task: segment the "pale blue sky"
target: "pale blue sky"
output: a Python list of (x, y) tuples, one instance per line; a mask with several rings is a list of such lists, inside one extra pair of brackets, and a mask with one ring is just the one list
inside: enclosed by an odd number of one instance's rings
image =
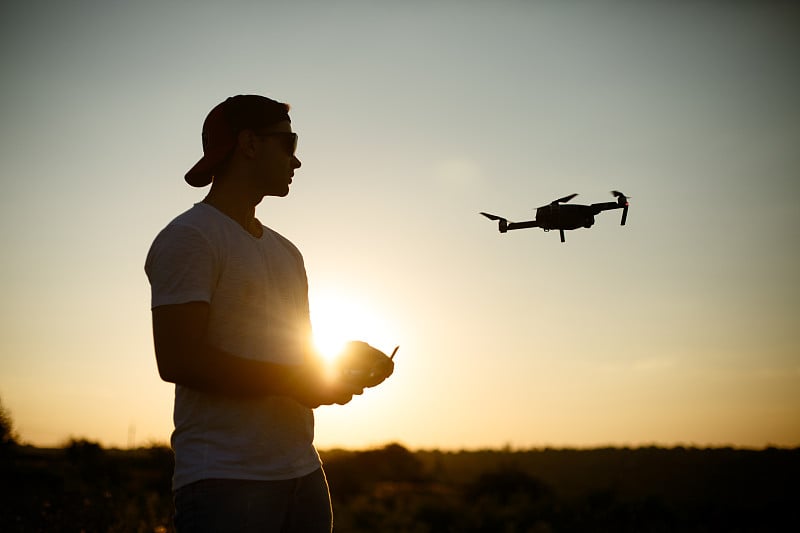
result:
[[(3, 164), (0, 235), (3, 300), (0, 304), (0, 394), (24, 441), (53, 445), (73, 435), (125, 446), (134, 427), (136, 442), (167, 439), (171, 426), (171, 387), (157, 380), (149, 328), (149, 290), (141, 265), (156, 231), (205, 194), (186, 185), (181, 176), (201, 155), (200, 128), (207, 111), (230, 94), (259, 93), (290, 103), (302, 162), (288, 199), (267, 199), (257, 208), (260, 219), (292, 240), (305, 252), (315, 322), (351, 317), (339, 330), (358, 333), (386, 351), (400, 343), (395, 376), (348, 406), (317, 411), (319, 446), (361, 446), (397, 440), (413, 447), (673, 444), (800, 445), (800, 230), (800, 86), (800, 9), (776, 2), (366, 2), (5, 2), (0, 10), (0, 160)], [(632, 196), (628, 225), (620, 228), (618, 212), (600, 214), (594, 229), (568, 232), (566, 244), (536, 229), (502, 234), (477, 212), (490, 211), (518, 220), (533, 218), (533, 208), (576, 191), (576, 203), (611, 201), (611, 188)]]

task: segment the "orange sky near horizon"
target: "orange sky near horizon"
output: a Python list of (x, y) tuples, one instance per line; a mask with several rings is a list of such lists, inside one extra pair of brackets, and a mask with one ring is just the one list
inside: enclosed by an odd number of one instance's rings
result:
[[(561, 3), (365, 2), (215, 3), (90, 3), (13, 2), (1, 8), (0, 159), (4, 164), (1, 218), (0, 395), (22, 441), (46, 447), (83, 437), (114, 448), (169, 440), (173, 387), (158, 380), (152, 348), (148, 284), (142, 267), (149, 244), (164, 224), (205, 195), (187, 186), (181, 176), (201, 156), (200, 128), (207, 111), (230, 94), (259, 93), (289, 102), (302, 163), (287, 199), (266, 199), (256, 210), (261, 221), (292, 240), (305, 255), (313, 319), (321, 344), (359, 337), (388, 352), (400, 344), (394, 376), (348, 405), (317, 409), (317, 446), (360, 448), (396, 441), (410, 448), (449, 449), (665, 445), (763, 447), (800, 445), (800, 150), (799, 8), (790, 3)], [(557, 233), (530, 229), (501, 234), (479, 211), (530, 221), (536, 207), (575, 192), (574, 203), (612, 202), (611, 189), (631, 196), (627, 225), (619, 226), (619, 212), (600, 213), (593, 228), (570, 231), (562, 244)]]

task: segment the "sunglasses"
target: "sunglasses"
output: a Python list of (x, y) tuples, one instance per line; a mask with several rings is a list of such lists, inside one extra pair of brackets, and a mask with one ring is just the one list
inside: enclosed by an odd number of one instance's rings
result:
[(297, 147), (298, 135), (293, 132), (269, 132), (265, 133), (257, 133), (257, 137), (269, 137), (276, 136), (282, 139), (284, 149), (289, 156), (294, 155)]

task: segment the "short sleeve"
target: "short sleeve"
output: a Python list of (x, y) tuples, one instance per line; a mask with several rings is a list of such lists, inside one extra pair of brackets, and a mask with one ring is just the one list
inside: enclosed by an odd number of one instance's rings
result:
[(171, 224), (158, 234), (149, 251), (145, 263), (145, 271), (151, 285), (151, 307), (187, 303), (195, 301), (210, 302), (216, 285), (217, 273), (216, 260), (213, 248), (207, 238), (195, 227), (178, 224)]

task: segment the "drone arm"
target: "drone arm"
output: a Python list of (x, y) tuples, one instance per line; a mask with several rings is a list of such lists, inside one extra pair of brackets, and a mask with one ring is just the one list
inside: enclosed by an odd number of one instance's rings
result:
[(534, 220), (532, 221), (514, 222), (508, 223), (507, 228), (508, 230), (521, 229), (539, 227), (539, 224)]
[(620, 205), (616, 202), (603, 202), (599, 203), (591, 204), (593, 214), (598, 214), (603, 211), (623, 208), (624, 206)]
[(480, 214), (489, 219), (498, 221), (499, 229), (502, 234), (510, 230), (538, 227), (540, 226), (535, 220), (531, 221), (514, 222), (510, 222), (506, 219), (489, 213), (481, 212)]

